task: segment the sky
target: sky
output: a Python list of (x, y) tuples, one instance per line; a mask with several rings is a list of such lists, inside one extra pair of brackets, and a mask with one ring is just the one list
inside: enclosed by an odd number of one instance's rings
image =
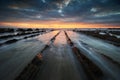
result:
[[(0, 25), (5, 25), (21, 27), (44, 27), (48, 26), (48, 28), (51, 27), (63, 27), (61, 26), (68, 27), (75, 27), (79, 28), (81, 27), (86, 27), (81, 25), (84, 25), (90, 27), (92, 26), (95, 25), (95, 26), (100, 25), (106, 25), (101, 27), (103, 27), (111, 25), (113, 27), (119, 27), (120, 25), (120, 0), (0, 0)], [(89, 26), (88, 25), (90, 24), (91, 26)]]

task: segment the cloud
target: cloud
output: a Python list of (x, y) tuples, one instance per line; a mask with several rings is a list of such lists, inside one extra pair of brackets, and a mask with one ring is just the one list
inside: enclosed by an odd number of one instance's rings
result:
[(100, 23), (109, 23), (107, 24), (111, 23), (116, 24), (120, 23), (120, 18), (119, 20), (120, 14), (120, 0), (0, 0), (0, 21), (28, 21), (51, 20), (58, 20), (66, 22), (83, 22)]

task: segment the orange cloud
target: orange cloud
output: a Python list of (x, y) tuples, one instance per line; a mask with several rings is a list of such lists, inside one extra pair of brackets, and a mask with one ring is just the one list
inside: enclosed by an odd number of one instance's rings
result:
[(0, 22), (0, 25), (7, 26), (17, 27), (22, 28), (120, 28), (120, 26), (114, 26), (106, 24), (97, 24), (83, 23), (78, 22), (74, 23), (76, 22), (70, 22), (72, 23), (68, 22), (54, 21), (40, 21), (38, 22)]

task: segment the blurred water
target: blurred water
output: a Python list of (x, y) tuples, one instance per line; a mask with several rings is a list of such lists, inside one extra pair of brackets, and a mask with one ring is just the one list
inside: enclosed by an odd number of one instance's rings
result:
[(119, 63), (120, 63), (120, 56), (119, 51), (120, 53), (120, 48), (110, 44), (103, 40), (102, 40), (88, 36), (87, 36), (83, 34), (79, 34), (71, 31), (67, 31), (68, 35), (70, 38), (82, 52), (82, 53), (95, 63), (95, 64), (99, 66), (104, 73), (105, 74), (109, 77), (109, 80), (114, 80), (112, 79), (119, 80), (120, 68), (120, 66), (117, 65), (106, 59), (101, 55), (99, 54), (103, 54), (111, 58), (115, 61)]
[[(41, 67), (41, 71), (38, 72), (40, 73), (36, 76), (36, 80), (87, 80), (86, 75), (81, 66), (81, 63), (79, 63), (76, 57), (72, 51), (70, 46), (67, 44), (66, 37), (64, 33), (64, 31), (61, 31), (59, 35), (56, 37), (54, 42), (50, 45), (48, 49), (45, 50), (42, 54), (44, 59), (44, 63)], [(52, 38), (60, 31), (58, 30), (56, 31), (50, 32), (39, 36), (27, 39), (21, 40), (15, 43), (9, 45), (5, 45), (1, 47), (0, 48), (0, 80), (13, 80), (16, 76), (20, 75), (19, 74), (24, 68), (35, 56), (35, 55), (39, 53), (51, 39)], [(106, 76), (110, 76), (111, 79), (108, 80), (112, 80), (113, 77), (115, 80), (119, 80), (120, 68), (115, 64), (101, 55), (102, 54), (103, 54), (109, 57), (115, 61), (116, 62), (120, 63), (120, 56), (119, 51), (120, 53), (120, 48), (106, 42), (106, 41), (89, 36), (87, 36), (83, 34), (79, 34), (75, 32), (71, 31), (66, 31), (71, 40), (75, 43), (75, 47), (76, 45), (83, 53), (86, 56), (91, 60), (97, 65), (98, 65), (105, 74)]]
[(0, 47), (0, 80), (13, 80), (24, 68), (35, 56), (37, 54), (43, 49), (46, 44), (46, 42), (50, 42), (48, 41), (59, 31), (53, 31), (55, 32), (46, 33), (48, 34), (41, 35), (37, 37), (32, 38), (19, 41), (15, 43), (8, 45), (7, 45)]

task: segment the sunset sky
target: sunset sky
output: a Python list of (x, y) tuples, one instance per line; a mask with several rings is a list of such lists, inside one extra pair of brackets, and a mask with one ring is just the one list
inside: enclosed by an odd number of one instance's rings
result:
[(95, 27), (102, 28), (111, 27), (116, 28), (120, 28), (120, 0), (0, 0), (0, 26), (10, 26), (14, 27), (35, 28), (73, 28), (97, 28)]

